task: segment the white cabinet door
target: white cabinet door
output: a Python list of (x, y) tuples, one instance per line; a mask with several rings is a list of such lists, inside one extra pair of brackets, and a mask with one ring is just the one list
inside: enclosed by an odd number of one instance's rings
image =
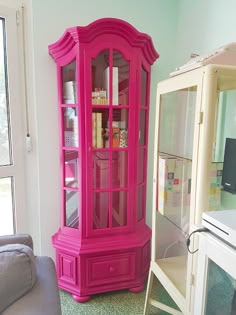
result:
[(195, 298), (194, 315), (232, 315), (236, 314), (236, 258), (236, 250), (221, 240), (209, 233), (204, 232), (200, 236), (198, 256), (198, 265), (197, 270)]

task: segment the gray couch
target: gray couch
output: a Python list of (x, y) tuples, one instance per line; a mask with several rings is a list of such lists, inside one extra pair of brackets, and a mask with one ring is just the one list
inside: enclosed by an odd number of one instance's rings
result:
[(22, 235), (0, 236), (0, 315), (61, 315), (61, 309), (59, 293), (57, 282), (54, 262), (50, 257), (42, 256), (34, 256), (33, 251), (33, 244), (32, 239), (29, 235), (21, 234)]

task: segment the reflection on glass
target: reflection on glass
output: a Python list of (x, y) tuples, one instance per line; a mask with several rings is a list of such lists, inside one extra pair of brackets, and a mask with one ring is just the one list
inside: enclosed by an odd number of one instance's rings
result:
[(123, 55), (118, 51), (114, 50), (113, 53), (113, 58), (112, 79), (112, 105), (128, 105), (129, 101), (129, 62), (125, 60)]
[[(236, 108), (235, 104), (236, 100), (236, 90), (227, 90), (225, 91), (220, 91), (218, 97), (217, 110), (215, 122), (214, 138), (212, 152), (212, 161), (210, 173), (209, 201), (208, 206), (208, 210), (219, 210), (234, 209), (236, 205), (236, 195), (225, 190), (222, 184), (222, 177), (224, 169), (225, 158), (226, 138), (236, 139)], [(233, 163), (234, 159), (229, 157), (228, 161)], [(227, 84), (223, 86), (227, 89)]]
[(233, 278), (215, 263), (209, 259), (208, 264), (208, 272), (206, 294), (206, 301), (204, 313), (206, 315), (232, 315), (236, 314), (236, 280)]
[(64, 158), (65, 164), (64, 168), (65, 176), (65, 186), (69, 187), (78, 188), (78, 152), (76, 151), (64, 151)]
[(163, 154), (159, 154), (158, 163), (158, 211), (165, 216), (186, 233), (188, 232), (188, 227), (190, 207), (191, 181), (191, 174), (192, 164), (191, 160), (188, 160)]
[(186, 294), (187, 264), (188, 258), (188, 254), (186, 244), (186, 237), (182, 231), (174, 224), (164, 216), (158, 212), (157, 215), (157, 225), (158, 233), (156, 241), (157, 247), (157, 253), (156, 260), (160, 268), (164, 271), (167, 276), (177, 288), (184, 297)]
[(128, 146), (128, 110), (126, 109), (113, 109), (112, 114), (112, 147), (115, 148), (124, 148)]
[(140, 221), (143, 217), (144, 211), (143, 206), (144, 208), (144, 202), (143, 198), (144, 194), (144, 186), (140, 186), (138, 187), (137, 204), (137, 220)]
[(127, 179), (128, 167), (127, 163), (128, 163), (127, 155), (127, 151), (117, 151), (112, 153), (112, 187), (115, 188), (122, 188), (127, 187)]
[(109, 97), (110, 82), (109, 77), (110, 77), (109, 56), (109, 50), (105, 50), (101, 52), (100, 52), (95, 59), (92, 59), (91, 70), (92, 81), (92, 85), (91, 98), (92, 104), (105, 105), (109, 103), (110, 102)]
[(195, 117), (196, 87), (192, 87), (161, 95), (160, 114), (159, 122), (160, 124), (160, 130), (158, 154), (158, 201), (157, 225), (158, 233), (156, 258), (159, 266), (177, 288), (184, 298), (186, 293), (187, 266), (188, 254), (186, 244), (186, 239), (189, 232), (189, 220), (191, 191), (193, 140)]
[(212, 162), (211, 164), (210, 173), (210, 180), (209, 199), (209, 206), (208, 210), (221, 210), (221, 201), (222, 187), (221, 183), (222, 181), (223, 163)]
[(78, 229), (79, 227), (79, 219), (80, 211), (78, 207), (79, 201), (79, 196), (78, 192), (67, 190), (65, 192), (65, 206), (66, 222), (66, 226)]
[(146, 110), (140, 110), (140, 117), (139, 121), (140, 119), (139, 132), (139, 145), (142, 145), (140, 146), (147, 144), (145, 143), (146, 139)]
[(109, 225), (109, 193), (107, 192), (102, 192), (96, 193), (96, 191), (93, 195), (93, 228), (96, 229), (100, 229), (107, 228)]
[(10, 141), (10, 130), (9, 126), (10, 120), (8, 109), (9, 104), (8, 103), (9, 99), (8, 98), (8, 92), (6, 84), (7, 76), (7, 70), (5, 50), (5, 20), (0, 17), (0, 72), (1, 76), (0, 81), (0, 153), (0, 166), (12, 164), (11, 148)]
[(141, 91), (140, 89), (141, 95), (141, 106), (146, 106), (147, 102), (146, 98), (147, 96), (147, 73), (142, 66), (141, 75)]
[(96, 189), (107, 189), (109, 186), (109, 179), (110, 169), (109, 156), (108, 152), (97, 152), (93, 153), (93, 187)]
[(159, 151), (173, 155), (179, 156), (190, 159), (192, 158), (194, 124), (196, 104), (196, 87), (189, 87), (191, 88), (176, 91), (165, 94), (161, 96), (160, 121), (160, 134), (161, 134)]
[(109, 146), (109, 110), (107, 109), (93, 109), (92, 116), (92, 144), (93, 148), (108, 148)]
[(13, 202), (12, 198), (13, 194), (12, 177), (7, 177), (9, 178), (1, 178), (0, 181), (0, 235), (4, 235), (13, 234), (14, 232), (14, 216), (13, 211), (14, 213), (13, 206)]
[(141, 148), (140, 150), (139, 148), (138, 163), (138, 170), (137, 168), (138, 174), (138, 184), (143, 183), (144, 179), (144, 173), (145, 167), (144, 163), (145, 155), (146, 150)]
[(78, 131), (78, 119), (77, 108), (73, 107), (63, 107), (62, 110), (63, 110), (64, 124), (64, 146), (69, 147), (78, 147), (79, 141), (78, 143), (79, 138)]
[(225, 144), (226, 138), (236, 138), (236, 123), (235, 119), (236, 115), (236, 108), (235, 104), (236, 100), (236, 90), (230, 90), (224, 91), (219, 92), (218, 102), (217, 106), (216, 125), (214, 144), (213, 151), (213, 162), (223, 162), (224, 158), (224, 154)]
[(62, 92), (63, 90), (62, 100), (64, 104), (75, 104), (77, 101), (76, 73), (76, 62), (74, 59), (74, 61), (67, 65), (63, 67), (62, 68), (62, 81), (63, 87)]
[(112, 225), (113, 227), (124, 226), (127, 224), (127, 195), (126, 191), (118, 191), (112, 193)]

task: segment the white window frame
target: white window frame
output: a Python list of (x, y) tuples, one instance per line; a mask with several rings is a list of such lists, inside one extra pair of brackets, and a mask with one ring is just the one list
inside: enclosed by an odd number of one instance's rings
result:
[(18, 233), (27, 231), (26, 199), (25, 190), (25, 171), (24, 154), (25, 150), (24, 135), (24, 114), (21, 89), (22, 90), (24, 79), (23, 75), (21, 75), (22, 69), (20, 69), (20, 59), (22, 47), (23, 47), (19, 37), (19, 29), (17, 25), (17, 10), (13, 8), (10, 8), (0, 5), (0, 16), (5, 19), (6, 39), (7, 62), (8, 84), (9, 104), (10, 122), (9, 126), (11, 134), (12, 156), (12, 165), (0, 166), (0, 178), (9, 177), (13, 177), (13, 202), (14, 232)]

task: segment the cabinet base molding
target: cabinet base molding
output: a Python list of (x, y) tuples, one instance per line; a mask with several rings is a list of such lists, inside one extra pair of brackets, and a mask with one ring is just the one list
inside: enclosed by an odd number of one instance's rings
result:
[(62, 239), (60, 236), (61, 230), (53, 236), (53, 245), (56, 249), (56, 254), (58, 283), (60, 288), (71, 293), (74, 300), (80, 303), (86, 302), (90, 299), (91, 295), (106, 292), (118, 290), (127, 289), (131, 292), (136, 293), (143, 291), (144, 287), (144, 283), (148, 274), (150, 259), (150, 243), (151, 231), (147, 227), (141, 230), (141, 237), (136, 232), (127, 234), (125, 238), (120, 238), (120, 242), (109, 244), (105, 238), (102, 246), (102, 240), (99, 241), (99, 246), (96, 246), (96, 239), (87, 240), (86, 246), (75, 242), (75, 248), (68, 248), (65, 244), (65, 234)]

